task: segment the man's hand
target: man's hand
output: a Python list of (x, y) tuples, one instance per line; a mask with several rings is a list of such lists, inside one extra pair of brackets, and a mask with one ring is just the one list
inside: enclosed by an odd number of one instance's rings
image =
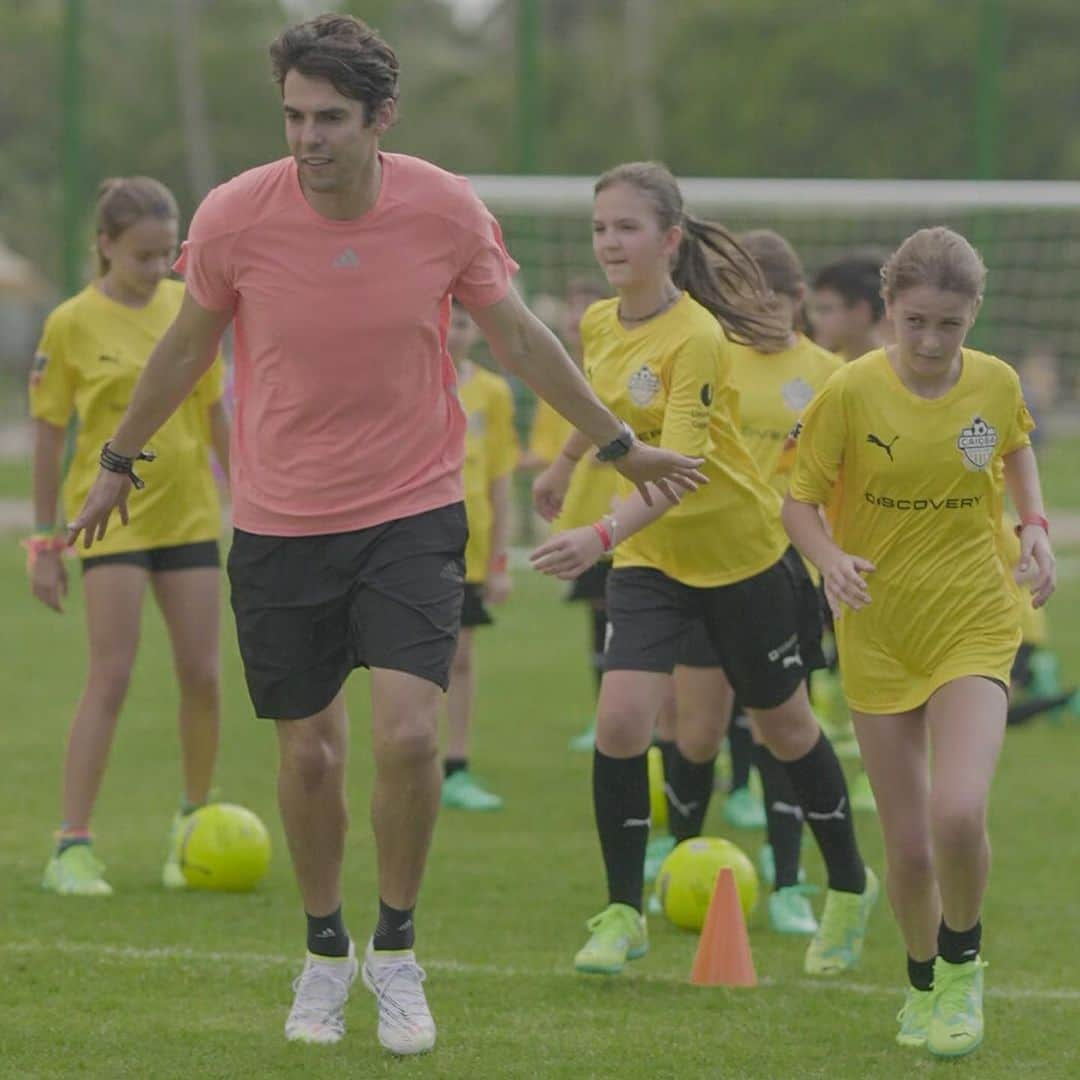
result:
[(68, 524), (67, 544), (74, 545), (80, 533), (84, 533), (83, 546), (89, 550), (94, 542), (102, 540), (106, 533), (110, 517), (114, 509), (118, 510), (122, 524), (127, 525), (129, 520), (127, 502), (132, 486), (130, 478), (124, 474), (101, 469), (80, 511), (74, 520)]
[(708, 482), (708, 478), (699, 470), (704, 459), (687, 457), (674, 451), (651, 447), (635, 440), (630, 450), (612, 463), (619, 473), (635, 484), (647, 506), (653, 506), (649, 485), (654, 485), (671, 503), (679, 503), (682, 497)]

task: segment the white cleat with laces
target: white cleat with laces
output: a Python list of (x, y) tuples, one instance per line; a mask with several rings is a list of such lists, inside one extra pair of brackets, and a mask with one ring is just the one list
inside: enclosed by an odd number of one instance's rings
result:
[(359, 966), (354, 944), (350, 942), (348, 957), (339, 959), (323, 957), (308, 953), (303, 972), (294, 982), (295, 999), (285, 1024), (286, 1040), (318, 1044), (332, 1044), (340, 1041), (345, 1031), (344, 1008), (348, 998), (350, 988), (357, 975)]
[(436, 1028), (427, 1004), (422, 984), (426, 976), (422, 968), (417, 964), (413, 950), (375, 952), (369, 941), (362, 970), (363, 983), (376, 995), (378, 1010), (378, 1037), (381, 1045), (396, 1055), (419, 1054), (433, 1049), (436, 1038)]

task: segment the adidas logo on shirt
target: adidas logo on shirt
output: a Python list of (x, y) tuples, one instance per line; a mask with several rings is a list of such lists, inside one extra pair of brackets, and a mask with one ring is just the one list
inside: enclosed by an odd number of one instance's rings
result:
[(352, 247), (346, 247), (333, 261), (332, 266), (339, 268), (345, 268), (358, 266), (360, 261), (358, 255)]

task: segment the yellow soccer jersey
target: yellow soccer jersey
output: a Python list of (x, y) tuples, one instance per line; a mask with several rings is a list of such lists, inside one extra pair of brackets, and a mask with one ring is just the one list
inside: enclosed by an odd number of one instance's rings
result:
[(494, 517), (489, 488), (493, 481), (512, 472), (518, 462), (519, 449), (513, 425), (513, 397), (506, 380), (471, 362), (459, 384), (459, 396), (468, 420), (464, 466), (465, 504), (470, 536), (466, 550), (466, 581), (478, 585), (486, 581), (491, 551), (491, 531)]
[(824, 506), (840, 480), (833, 524), (835, 539), (844, 551), (870, 559), (877, 568), (868, 578), (872, 603), (858, 612), (845, 609), (836, 625), (845, 693), (853, 709), (869, 713), (892, 713), (919, 707), (942, 684), (965, 675), (988, 675), (1006, 683), (1019, 639), (1019, 594), (1002, 557), (997, 537), (1002, 510), (1000, 487), (995, 478), (998, 459), (1028, 445), (1033, 423), (1025, 405), (1016, 373), (1002, 360), (965, 348), (960, 379), (941, 399), (923, 400), (904, 386), (883, 349), (867, 354), (834, 374), (804, 414), (790, 491), (795, 499)]
[(573, 429), (572, 425), (543, 399), (538, 399), (529, 436), (528, 450), (546, 464), (553, 462), (561, 451)]
[(765, 353), (731, 342), (728, 349), (732, 360), (734, 381), (739, 393), (739, 411), (742, 438), (765, 478), (782, 494), (786, 491), (788, 476), (794, 460), (793, 446), (785, 450), (790, 434), (801, 414), (831, 374), (844, 365), (838, 356), (823, 349), (800, 334), (795, 345), (778, 353)]
[[(97, 474), (101, 446), (112, 435), (131, 398), (136, 383), (151, 352), (180, 309), (184, 286), (177, 281), (161, 281), (151, 301), (144, 308), (134, 309), (112, 300), (92, 284), (54, 310), (46, 321), (31, 375), (30, 415), (58, 427), (66, 427), (74, 413), (78, 423), (78, 435), (70, 468), (63, 486), (63, 507), (68, 521), (79, 511)], [(208, 409), (223, 393), (223, 366), (218, 359), (177, 411), (147, 444), (158, 458), (139, 467), (146, 489), (132, 491), (129, 499), (130, 523), (122, 528), (115, 517), (105, 538), (88, 553), (90, 557), (218, 539), (221, 531), (221, 510), (210, 464), (211, 440)]]
[[(640, 326), (627, 330), (617, 319), (617, 299), (602, 300), (589, 308), (581, 324), (586, 373), (600, 399), (630, 426), (644, 443), (706, 458), (702, 468), (710, 482), (664, 514), (660, 519), (616, 546), (613, 565), (652, 567), (691, 587), (714, 587), (741, 581), (767, 569), (781, 557), (788, 543), (779, 521), (779, 497), (761, 476), (738, 431), (738, 400), (723, 332), (715, 317), (685, 294), (668, 311)], [(620, 477), (617, 492), (627, 496), (634, 488)]]

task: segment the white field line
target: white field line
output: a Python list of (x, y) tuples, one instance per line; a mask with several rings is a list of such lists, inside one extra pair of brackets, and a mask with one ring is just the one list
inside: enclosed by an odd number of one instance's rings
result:
[[(35, 956), (50, 953), (96, 957), (106, 960), (141, 963), (189, 963), (250, 968), (272, 968), (299, 969), (301, 961), (300, 955), (291, 956), (269, 953), (205, 951), (173, 946), (145, 948), (81, 942), (0, 941), (0, 953)], [(539, 969), (446, 960), (425, 960), (423, 966), (431, 971), (463, 976), (476, 976), (500, 979), (543, 979), (582, 978), (569, 967)], [(899, 997), (903, 988), (898, 986), (880, 986), (837, 979), (796, 979), (789, 982), (764, 977), (760, 982), (763, 987), (792, 987), (802, 990), (820, 991), (825, 990), (867, 996)], [(1011, 1001), (1080, 1002), (1080, 989), (1021, 987), (989, 987), (986, 992), (990, 997)], [(675, 985), (688, 985), (688, 980), (672, 974), (635, 972), (628, 977), (633, 981)]]

